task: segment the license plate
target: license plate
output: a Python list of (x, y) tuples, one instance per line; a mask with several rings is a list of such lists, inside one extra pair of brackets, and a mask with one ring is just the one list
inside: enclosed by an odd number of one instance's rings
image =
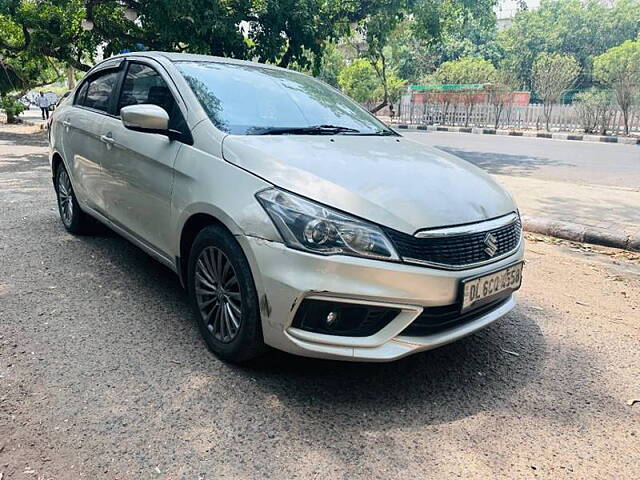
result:
[(522, 262), (496, 272), (473, 279), (463, 281), (463, 295), (462, 312), (481, 303), (490, 298), (509, 291), (515, 291), (520, 287), (522, 274), (523, 263)]

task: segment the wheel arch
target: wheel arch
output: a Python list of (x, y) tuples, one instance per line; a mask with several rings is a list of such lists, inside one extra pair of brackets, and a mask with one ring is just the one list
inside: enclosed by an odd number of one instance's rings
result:
[(180, 233), (178, 257), (176, 262), (178, 274), (181, 282), (185, 288), (187, 284), (188, 260), (191, 248), (199, 232), (205, 228), (212, 225), (218, 225), (224, 228), (229, 234), (233, 236), (233, 232), (216, 216), (210, 213), (200, 212), (192, 214), (187, 218), (182, 227)]
[(57, 188), (55, 181), (56, 174), (58, 169), (60, 165), (64, 165), (64, 160), (62, 156), (58, 151), (52, 153), (51, 160), (51, 169), (52, 177), (54, 185), (54, 188), (58, 189)]

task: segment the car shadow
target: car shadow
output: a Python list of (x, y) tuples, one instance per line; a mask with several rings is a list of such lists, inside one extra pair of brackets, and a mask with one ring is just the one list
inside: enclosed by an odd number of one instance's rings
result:
[[(370, 428), (385, 429), (400, 425), (444, 423), (492, 409), (536, 378), (544, 362), (546, 354), (545, 340), (537, 323), (524, 307), (520, 306), (513, 312), (482, 331), (449, 345), (389, 363), (346, 362), (299, 357), (271, 349), (267, 354), (247, 364), (240, 366), (222, 363), (206, 349), (193, 323), (186, 293), (181, 287), (175, 274), (117, 235), (105, 229), (102, 235), (78, 238), (90, 248), (92, 255), (103, 255), (110, 259), (116, 269), (127, 272), (126, 284), (147, 302), (161, 302), (166, 315), (155, 320), (171, 320), (166, 325), (156, 325), (162, 334), (154, 339), (168, 342), (161, 348), (179, 362), (188, 364), (190, 373), (213, 382), (220, 378), (221, 373), (234, 378), (225, 394), (242, 402), (246, 396), (268, 396), (276, 399), (293, 415), (298, 415), (320, 422), (328, 409), (339, 418), (343, 428), (357, 429), (364, 421)], [(206, 391), (199, 391), (200, 402), (216, 402)], [(523, 360), (520, 355), (526, 359), (526, 368), (521, 368)], [(176, 323), (185, 328), (175, 329)]]
[[(343, 427), (355, 428), (364, 421), (372, 428), (385, 429), (405, 425), (446, 423), (492, 409), (537, 377), (545, 358), (545, 340), (537, 324), (519, 308), (515, 311), (482, 331), (441, 348), (416, 354), (390, 363), (355, 363), (301, 358), (281, 352), (273, 351), (263, 358), (238, 370), (267, 388), (291, 409), (319, 416), (316, 420), (321, 421), (324, 409), (330, 410), (341, 419)], [(528, 367), (524, 370), (518, 367), (524, 340), (527, 347)]]
[(13, 144), (23, 146), (39, 146), (46, 147), (47, 145), (46, 131), (40, 130), (33, 132), (19, 132), (12, 129), (0, 129), (0, 142)]
[(542, 167), (555, 166), (568, 166), (572, 167), (577, 165), (565, 162), (554, 160), (544, 157), (525, 155), (519, 155), (489, 152), (482, 152), (463, 149), (442, 145), (438, 145), (434, 147), (463, 159), (481, 168), (491, 174), (502, 174), (522, 176), (527, 176)]

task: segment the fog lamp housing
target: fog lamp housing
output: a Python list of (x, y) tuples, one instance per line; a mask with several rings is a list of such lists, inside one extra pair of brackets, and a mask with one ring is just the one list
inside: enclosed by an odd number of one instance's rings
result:
[(400, 313), (400, 309), (384, 307), (316, 299), (304, 299), (295, 315), (292, 326), (310, 332), (332, 335), (343, 336), (364, 337), (373, 335), (386, 326)]

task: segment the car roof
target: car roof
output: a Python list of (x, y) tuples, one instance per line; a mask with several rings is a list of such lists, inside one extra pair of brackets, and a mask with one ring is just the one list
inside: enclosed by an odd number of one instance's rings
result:
[(210, 62), (250, 66), (260, 68), (291, 71), (274, 65), (250, 61), (224, 57), (204, 55), (172, 52), (150, 51), (140, 51), (138, 52), (133, 52), (117, 55), (104, 60), (106, 61), (118, 58), (140, 57), (155, 58), (164, 58), (172, 62)]

